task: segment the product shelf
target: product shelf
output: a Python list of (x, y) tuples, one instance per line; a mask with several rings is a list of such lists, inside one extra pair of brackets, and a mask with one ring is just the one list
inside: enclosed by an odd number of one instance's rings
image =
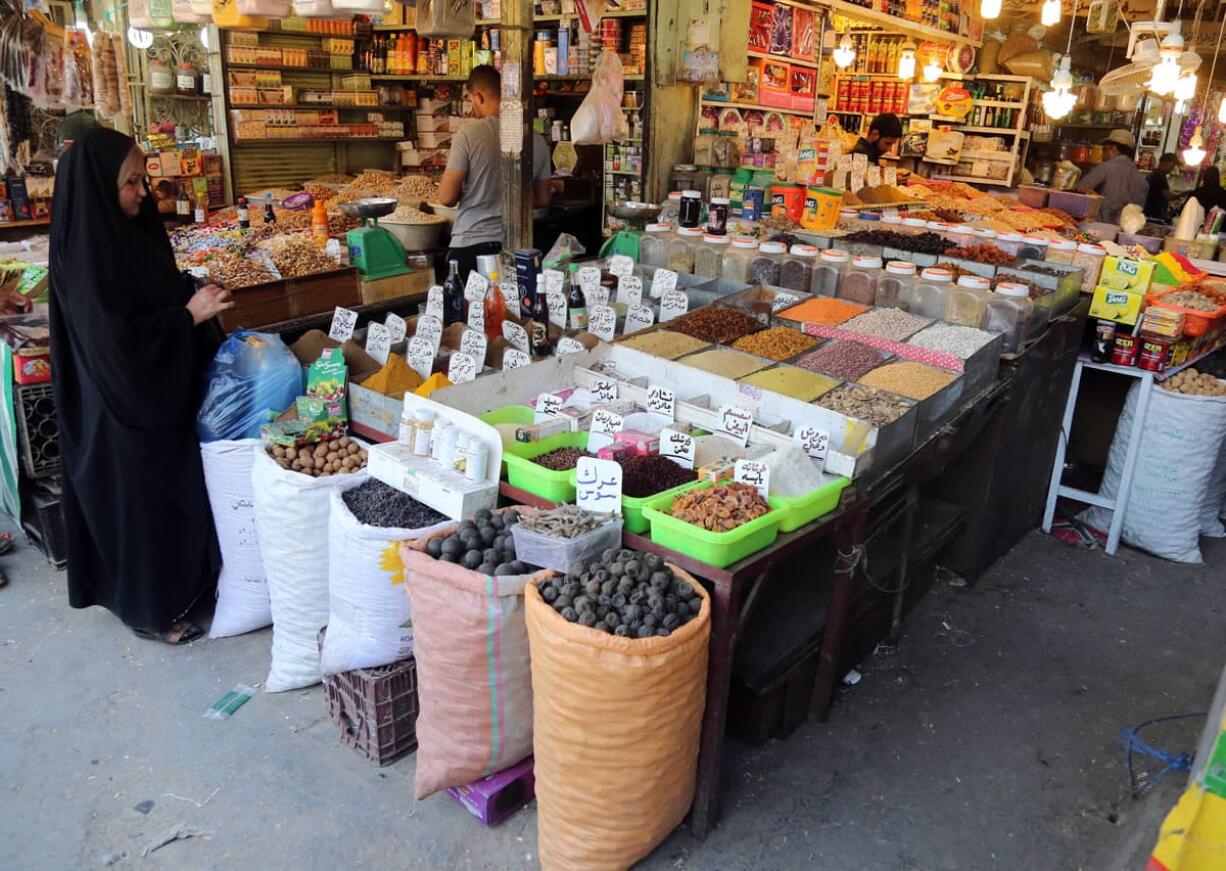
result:
[(818, 69), (819, 65), (817, 62), (793, 57), (789, 55), (782, 55), (753, 51), (752, 50), (747, 52), (749, 57), (784, 62), (813, 69)]
[(768, 112), (776, 112), (782, 114), (813, 118), (815, 113), (810, 111), (786, 109), (747, 103), (723, 101), (707, 98), (703, 98), (701, 102), (705, 105)]

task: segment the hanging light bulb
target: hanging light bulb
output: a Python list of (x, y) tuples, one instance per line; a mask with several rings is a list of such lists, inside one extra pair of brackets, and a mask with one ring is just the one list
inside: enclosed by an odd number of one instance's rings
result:
[(1071, 59), (1070, 55), (1064, 55), (1051, 81), (1051, 89), (1042, 95), (1042, 102), (1045, 113), (1053, 119), (1059, 119), (1065, 117), (1072, 109), (1076, 102), (1076, 97), (1071, 90), (1073, 82), (1071, 74)]
[(1173, 94), (1176, 100), (1185, 102), (1193, 100), (1196, 94), (1197, 78), (1195, 74), (1187, 74), (1181, 76), (1177, 81)]
[(1174, 105), (1173, 110), (1173, 114), (1177, 115), (1181, 115), (1187, 112), (1188, 101), (1184, 100), (1177, 100)]
[(845, 34), (842, 38), (838, 46), (833, 53), (833, 58), (838, 68), (844, 69), (850, 66), (854, 62), (856, 55), (855, 47), (850, 35)]
[(983, 19), (988, 20), (992, 20), (998, 18), (1002, 10), (1002, 0), (981, 0), (980, 7), (980, 14)]
[(1218, 117), (1219, 124), (1220, 123), (1226, 124), (1226, 96), (1224, 96), (1219, 104)]
[(1160, 96), (1166, 96), (1172, 94), (1182, 73), (1179, 63), (1179, 57), (1183, 51), (1184, 42), (1181, 34), (1173, 33), (1166, 36), (1162, 41), (1160, 49), (1160, 63), (1154, 67), (1148, 87), (1151, 91)]
[(149, 48), (153, 42), (153, 35), (151, 32), (129, 26), (127, 33), (127, 38), (131, 45), (139, 50), (143, 50)]
[(1061, 0), (1045, 0), (1041, 9), (1041, 24), (1046, 27), (1050, 27), (1059, 23), (1061, 16)]
[(916, 47), (913, 42), (907, 41), (901, 48), (898, 61), (897, 76), (901, 79), (911, 79), (915, 77), (916, 63)]
[(925, 82), (930, 83), (936, 82), (940, 77), (943, 71), (943, 67), (938, 61), (935, 56), (930, 56), (922, 68), (923, 77)]
[(1198, 125), (1196, 128), (1187, 148), (1183, 150), (1182, 155), (1185, 162), (1188, 166), (1198, 166), (1202, 163), (1206, 156), (1206, 152), (1203, 147), (1204, 143), (1202, 132), (1202, 128)]

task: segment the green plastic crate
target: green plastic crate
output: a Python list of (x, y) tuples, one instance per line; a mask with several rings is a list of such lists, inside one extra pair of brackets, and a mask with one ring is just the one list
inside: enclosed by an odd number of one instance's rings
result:
[[(718, 568), (722, 568), (761, 550), (774, 542), (779, 532), (779, 524), (786, 511), (774, 497), (767, 500), (772, 509), (766, 514), (728, 532), (720, 533), (709, 531), (674, 517), (666, 512), (671, 506), (673, 495), (661, 494), (648, 501), (642, 512), (650, 524), (651, 541)], [(710, 481), (700, 483), (695, 490), (713, 486)]]
[(552, 471), (532, 461), (535, 457), (561, 447), (569, 447), (586, 450), (589, 432), (569, 432), (546, 438), (536, 442), (511, 444), (504, 447), (504, 456), (509, 484), (544, 499), (556, 502), (574, 502), (576, 494), (574, 479), (574, 470)]
[[(526, 425), (534, 423), (534, 412), (531, 407), (522, 405), (512, 405), (477, 415), (478, 419), (492, 426), (500, 424), (508, 424)], [(506, 445), (504, 441), (504, 449), (503, 460), (501, 464), (500, 475), (505, 476), (507, 470), (506, 455)]]
[(802, 496), (796, 497), (773, 497), (769, 500), (772, 505), (777, 502), (786, 510), (780, 522), (780, 532), (791, 532), (830, 512), (838, 505), (842, 490), (850, 484), (850, 478), (840, 477), (830, 483)]
[[(701, 482), (696, 477), (694, 481), (683, 484), (671, 489), (646, 497), (631, 497), (623, 495), (621, 501), (621, 511), (624, 523), (624, 532), (639, 534), (647, 532), (651, 524), (642, 511), (652, 501), (667, 496), (674, 496), (682, 492), (695, 487)], [(577, 470), (572, 470), (570, 479), (572, 486), (577, 486)]]

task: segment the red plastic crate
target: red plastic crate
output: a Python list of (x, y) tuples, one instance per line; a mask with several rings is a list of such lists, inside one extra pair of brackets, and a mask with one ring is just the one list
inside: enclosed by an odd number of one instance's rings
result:
[[(339, 728), (342, 743), (354, 748), (381, 767), (390, 765), (414, 750), (417, 746), (415, 724), (419, 712), (415, 660), (411, 658), (389, 665), (323, 676), (323, 680), (329, 715)], [(325, 630), (320, 631), (321, 648)]]

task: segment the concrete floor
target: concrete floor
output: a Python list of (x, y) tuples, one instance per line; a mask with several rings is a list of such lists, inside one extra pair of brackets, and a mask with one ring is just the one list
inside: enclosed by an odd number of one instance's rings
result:
[[(706, 842), (698, 845), (683, 827), (640, 867), (715, 869), (1118, 869), (1143, 867), (1161, 819), (1180, 791), (1183, 775), (1169, 776), (1140, 801), (1131, 802), (1116, 736), (1123, 726), (1207, 707), (1223, 663), (1224, 542), (1210, 543), (1205, 567), (1178, 566), (1125, 549), (1117, 559), (1068, 547), (1033, 533), (974, 588), (939, 585), (909, 618), (900, 650), (864, 662), (860, 685), (842, 691), (829, 723), (804, 725), (790, 740), (755, 748), (729, 746), (722, 823)], [(503, 869), (535, 866), (536, 818), (532, 807), (487, 831), (444, 795), (416, 803), (412, 797), (413, 757), (381, 771), (338, 742), (319, 688), (277, 695), (259, 694), (228, 721), (205, 720), (203, 710), (236, 683), (257, 684), (266, 676), (270, 632), (173, 649), (136, 639), (101, 609), (74, 613), (66, 604), (63, 579), (25, 545), (1, 562), (12, 582), (0, 594), (0, 833), (7, 868), (325, 868), (329, 867)], [(1146, 733), (1159, 747), (1191, 751), (1202, 724), (1198, 718)], [(141, 859), (144, 846), (177, 826), (200, 832)]]

